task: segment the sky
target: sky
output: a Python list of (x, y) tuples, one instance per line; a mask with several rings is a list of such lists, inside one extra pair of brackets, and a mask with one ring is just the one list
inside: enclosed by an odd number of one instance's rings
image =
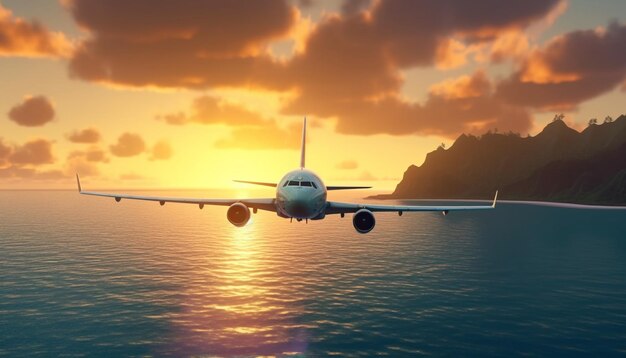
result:
[(450, 147), (461, 133), (481, 134), (490, 130), (535, 135), (560, 112), (571, 127), (583, 130), (590, 118), (616, 117), (626, 112), (626, 2), (622, 0), (527, 0), (523, 1), (475, 0), (402, 1), (398, 0), (257, 0), (132, 0), (0, 0), (0, 189), (62, 189), (75, 187), (74, 173), (80, 173), (84, 187), (114, 189), (240, 188), (232, 179), (274, 182), (298, 165), (302, 117), (308, 117), (307, 166), (322, 175), (327, 185), (366, 184), (381, 190), (392, 190), (410, 164), (421, 165), (427, 154), (441, 144)]

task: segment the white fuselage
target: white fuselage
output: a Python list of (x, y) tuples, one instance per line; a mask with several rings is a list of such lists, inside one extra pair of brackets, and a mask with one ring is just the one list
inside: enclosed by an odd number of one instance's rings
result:
[(321, 178), (311, 171), (306, 169), (297, 169), (286, 174), (277, 185), (276, 194), (276, 205), (278, 215), (289, 218), (304, 219), (323, 219), (327, 203), (327, 189)]

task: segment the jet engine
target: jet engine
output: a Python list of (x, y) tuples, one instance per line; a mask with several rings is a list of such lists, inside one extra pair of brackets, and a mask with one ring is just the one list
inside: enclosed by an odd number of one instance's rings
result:
[(251, 215), (249, 208), (245, 205), (241, 203), (233, 203), (229, 208), (227, 212), (227, 218), (229, 222), (235, 226), (240, 227), (245, 226), (250, 219)]
[(355, 213), (353, 217), (353, 225), (357, 232), (364, 234), (370, 232), (374, 228), (375, 224), (375, 218), (372, 212), (366, 209), (361, 209)]

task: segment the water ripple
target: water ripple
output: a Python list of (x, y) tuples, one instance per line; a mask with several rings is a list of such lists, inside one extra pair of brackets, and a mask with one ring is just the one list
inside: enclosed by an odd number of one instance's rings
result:
[(349, 218), (330, 217), (320, 222), (292, 224), (266, 212), (255, 215), (253, 224), (238, 230), (227, 223), (224, 209), (169, 205), (163, 208), (145, 203), (103, 201), (66, 192), (0, 192), (0, 355), (15, 356), (35, 355), (170, 356), (280, 356), (297, 355), (316, 356), (517, 355), (623, 355), (626, 350), (626, 278), (626, 224), (622, 212), (503, 203), (495, 212), (458, 214), (445, 217), (433, 214), (377, 215), (377, 228), (367, 236), (355, 234)]

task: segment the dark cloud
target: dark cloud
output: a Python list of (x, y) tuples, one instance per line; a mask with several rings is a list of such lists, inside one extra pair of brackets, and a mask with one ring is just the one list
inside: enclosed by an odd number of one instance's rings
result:
[(555, 108), (571, 108), (584, 101), (616, 88), (626, 77), (626, 26), (614, 23), (603, 29), (570, 32), (555, 38), (544, 47), (533, 52), (523, 63), (520, 70), (498, 85), (498, 95), (512, 104), (548, 109)]
[(12, 13), (0, 4), (0, 56), (20, 56), (31, 57), (50, 56), (54, 57), (67, 55), (72, 47), (63, 34), (50, 32), (43, 26), (37, 22), (28, 22), (22, 19), (14, 17)]
[(313, 6), (315, 2), (315, 0), (298, 0), (298, 3), (299, 7), (303, 8), (307, 8)]
[[(360, 13), (352, 16), (330, 17), (323, 21), (307, 39), (305, 50), (288, 64), (299, 95), (282, 109), (285, 114), (311, 113), (318, 116), (338, 118), (336, 130), (350, 134), (374, 134), (378, 133), (401, 134), (436, 134), (454, 137), (462, 131), (487, 125), (499, 125), (501, 129), (525, 131), (530, 127), (530, 118), (524, 110), (513, 105), (504, 103), (490, 93), (485, 97), (449, 97), (450, 93), (432, 93), (424, 104), (410, 103), (399, 96), (402, 83), (401, 70), (409, 67), (434, 65), (438, 59), (438, 50), (450, 46), (450, 38), (457, 37), (463, 43), (493, 41), (502, 30), (520, 29), (545, 16), (559, 4), (559, 0), (518, 2), (504, 7), (498, 0), (470, 1), (403, 1), (383, 0), (375, 3), (368, 14)], [(484, 85), (487, 80), (476, 78), (478, 84)]]
[(123, 133), (118, 139), (116, 144), (110, 146), (110, 150), (113, 155), (120, 157), (130, 157), (138, 155), (144, 152), (146, 148), (145, 142), (138, 134), (130, 133)]
[[(485, 97), (452, 97), (433, 92), (424, 104), (410, 103), (401, 98), (402, 71), (417, 66), (431, 66), (440, 61), (446, 62), (455, 48), (494, 42), (503, 33), (519, 32), (534, 21), (544, 18), (560, 4), (561, 0), (539, 0), (519, 1), (503, 6), (500, 0), (467, 1), (463, 0), (413, 1), (381, 0), (371, 3), (366, 12), (358, 11), (369, 4), (365, 1), (347, 1), (344, 15), (335, 14), (324, 17), (306, 39), (302, 50), (288, 60), (279, 61), (271, 57), (263, 48), (292, 28), (296, 12), (284, 1), (233, 1), (226, 7), (219, 1), (138, 1), (72, 0), (70, 6), (74, 18), (92, 35), (81, 44), (69, 66), (73, 74), (84, 79), (128, 85), (203, 88), (225, 86), (259, 87), (274, 90), (291, 90), (296, 96), (281, 109), (284, 114), (308, 114), (337, 119), (337, 131), (354, 134), (434, 134), (454, 136), (467, 129), (496, 125), (502, 130), (527, 130), (531, 120), (525, 110), (514, 103), (505, 103), (491, 92)], [(176, 113), (161, 117), (170, 124), (181, 124), (191, 122), (214, 123), (240, 123), (250, 128), (238, 128), (232, 133), (237, 139), (265, 133), (266, 121), (248, 113), (228, 116), (229, 105), (204, 96), (206, 110), (195, 110), (196, 114)], [(235, 144), (226, 139), (217, 143), (223, 147)]]
[(95, 143), (101, 140), (101, 135), (99, 131), (93, 128), (86, 128), (88, 129), (78, 130), (73, 132), (67, 135), (67, 139), (72, 142), (77, 143)]
[(341, 11), (343, 15), (348, 16), (356, 14), (360, 11), (369, 7), (371, 3), (371, 0), (345, 0), (343, 4), (342, 3)]
[(151, 158), (149, 159), (154, 160), (165, 160), (170, 159), (173, 153), (171, 146), (167, 141), (163, 140), (158, 142), (157, 142), (152, 149)]
[(227, 102), (221, 101), (216, 98), (208, 96), (202, 96), (195, 99), (189, 114), (182, 113), (176, 113), (158, 117), (157, 119), (161, 119), (170, 124), (176, 125), (180, 125), (192, 122), (206, 124), (210, 124), (219, 123), (233, 126), (238, 125), (259, 125), (266, 121), (257, 113), (249, 110), (241, 106)]
[(524, 108), (507, 104), (493, 95), (493, 85), (481, 70), (470, 76), (465, 76), (433, 86), (427, 99), (423, 104), (407, 102), (398, 96), (393, 95), (371, 100), (364, 99), (318, 102), (305, 102), (303, 97), (291, 104), (290, 111), (297, 112), (314, 105), (319, 116), (338, 116), (336, 130), (341, 133), (350, 134), (370, 135), (382, 133), (394, 135), (416, 134), (455, 137), (461, 132), (478, 133), (491, 128), (524, 133), (531, 127), (531, 117)]
[(151, 0), (71, 0), (68, 5), (76, 21), (92, 35), (80, 45), (70, 63), (71, 74), (84, 79), (139, 86), (201, 87), (218, 86), (242, 86), (260, 83), (276, 88), (280, 87), (275, 75), (281, 66), (265, 54), (264, 48), (269, 41), (284, 36), (294, 23), (297, 11), (284, 0), (260, 0), (256, 1), (240, 0), (165, 0), (156, 2)]
[(19, 104), (15, 106), (9, 111), (8, 115), (10, 119), (20, 125), (29, 127), (42, 126), (54, 119), (55, 113), (52, 103), (44, 96), (38, 96), (34, 97), (29, 97)]
[(24, 144), (15, 146), (9, 156), (9, 160), (12, 164), (17, 166), (30, 165), (36, 166), (40, 165), (54, 163), (54, 158), (52, 152), (52, 142), (44, 139), (35, 139)]

